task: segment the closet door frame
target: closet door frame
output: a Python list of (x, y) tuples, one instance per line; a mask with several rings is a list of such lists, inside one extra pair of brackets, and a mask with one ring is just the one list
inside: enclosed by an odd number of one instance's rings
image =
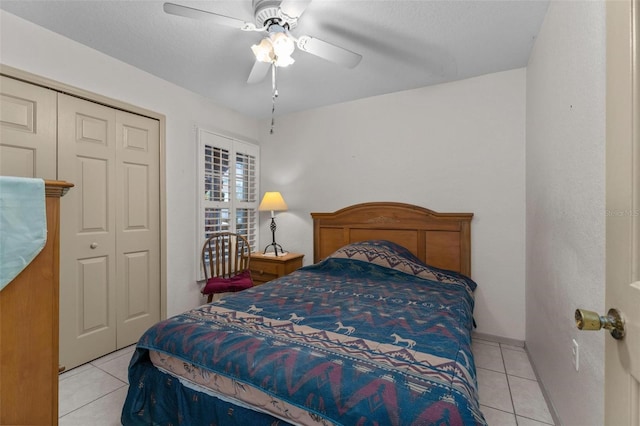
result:
[(166, 242), (166, 148), (165, 144), (166, 122), (166, 117), (162, 114), (132, 105), (128, 103), (81, 89), (12, 67), (0, 63), (0, 75), (8, 77), (61, 92), (96, 103), (153, 119), (158, 120), (159, 124), (160, 152), (159, 160), (160, 182), (160, 299), (160, 320), (165, 319), (167, 315), (167, 292), (166, 255), (167, 251)]

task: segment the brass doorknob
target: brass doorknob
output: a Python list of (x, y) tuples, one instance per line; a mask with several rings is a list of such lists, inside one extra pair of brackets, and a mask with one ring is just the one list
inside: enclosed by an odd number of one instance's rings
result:
[(575, 320), (577, 328), (581, 330), (594, 330), (607, 329), (615, 339), (619, 340), (623, 339), (625, 335), (624, 322), (621, 315), (617, 309), (611, 308), (608, 312), (606, 316), (601, 316), (595, 312), (581, 309), (576, 309), (575, 314)]

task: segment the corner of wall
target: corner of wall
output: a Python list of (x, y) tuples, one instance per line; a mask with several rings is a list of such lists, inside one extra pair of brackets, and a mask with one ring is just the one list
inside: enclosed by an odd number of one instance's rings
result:
[[(557, 1), (550, 4), (546, 17), (532, 52), (527, 70), (526, 155), (526, 344), (531, 360), (552, 407), (556, 410), (557, 421), (563, 424), (603, 424), (604, 346), (602, 336), (578, 334), (573, 321), (573, 313), (576, 307), (600, 308), (604, 301), (604, 248), (605, 226), (604, 216), (605, 66), (605, 45), (604, 2), (567, 2)], [(571, 342), (574, 338), (580, 345), (580, 371), (575, 371), (572, 360)]]

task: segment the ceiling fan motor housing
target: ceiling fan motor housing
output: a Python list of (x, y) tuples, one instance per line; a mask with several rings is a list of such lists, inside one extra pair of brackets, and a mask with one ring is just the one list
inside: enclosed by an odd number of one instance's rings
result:
[(296, 25), (296, 19), (288, 19), (280, 13), (280, 6), (281, 0), (253, 0), (252, 3), (254, 11), (255, 23), (258, 28), (264, 27), (268, 27), (271, 25), (276, 24), (289, 29), (293, 29)]

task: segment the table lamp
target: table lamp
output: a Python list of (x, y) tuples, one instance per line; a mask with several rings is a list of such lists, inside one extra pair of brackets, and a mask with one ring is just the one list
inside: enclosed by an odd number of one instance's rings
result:
[(274, 218), (275, 218), (274, 211), (286, 211), (288, 208), (282, 196), (279, 192), (266, 192), (258, 208), (259, 211), (271, 211), (271, 220), (270, 229), (272, 233), (272, 242), (264, 248), (264, 254), (266, 254), (268, 249), (272, 246), (276, 257), (278, 255), (278, 248), (282, 254), (284, 251), (280, 245), (276, 243), (275, 237), (276, 225)]

